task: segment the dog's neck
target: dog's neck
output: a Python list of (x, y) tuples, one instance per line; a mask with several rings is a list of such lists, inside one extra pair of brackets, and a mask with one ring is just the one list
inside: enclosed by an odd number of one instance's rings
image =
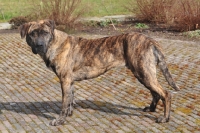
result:
[(68, 36), (68, 34), (61, 31), (55, 29), (54, 32), (54, 37), (53, 39), (48, 46), (49, 47), (45, 55), (43, 56), (41, 56), (46, 64), (47, 67), (50, 68), (53, 66), (53, 61), (56, 55), (57, 55), (56, 51), (58, 47), (60, 47), (61, 44), (64, 43), (65, 39), (66, 40)]
[(67, 39), (68, 35), (67, 33), (60, 31), (55, 29), (54, 32), (54, 40), (53, 41), (55, 42), (51, 42), (55, 44), (54, 45), (60, 46), (56, 44), (61, 44)]

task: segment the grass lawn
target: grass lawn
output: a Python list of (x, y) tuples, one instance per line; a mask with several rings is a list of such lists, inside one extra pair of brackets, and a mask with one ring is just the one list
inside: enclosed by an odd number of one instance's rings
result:
[[(84, 16), (86, 17), (101, 16), (121, 14), (132, 14), (127, 10), (126, 10), (124, 6), (131, 0), (82, 0), (83, 4), (84, 5), (88, 5), (85, 7), (89, 7), (86, 11), (85, 15)], [(38, 3), (38, 4), (42, 1), (38, 0), (0, 0), (0, 22), (4, 22), (9, 21), (12, 17), (19, 16), (28, 15), (26, 14), (30, 13), (30, 8), (33, 8), (33, 3), (31, 2)]]
[(30, 0), (0, 0), (0, 22), (4, 22), (10, 20), (10, 18), (14, 17), (15, 16), (25, 15), (27, 13), (27, 9), (31, 7), (30, 2), (32, 1)]
[(130, 0), (82, 0), (92, 9), (88, 9), (90, 10), (86, 13), (86, 16), (99, 16), (114, 15), (131, 14), (125, 7)]

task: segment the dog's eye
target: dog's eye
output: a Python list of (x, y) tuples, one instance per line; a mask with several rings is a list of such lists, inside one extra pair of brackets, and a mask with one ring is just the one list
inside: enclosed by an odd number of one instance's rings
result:
[(30, 33), (30, 36), (35, 37), (37, 35), (36, 32), (34, 32), (34, 31)]
[(49, 33), (46, 31), (42, 31), (40, 32), (44, 35), (47, 35)]

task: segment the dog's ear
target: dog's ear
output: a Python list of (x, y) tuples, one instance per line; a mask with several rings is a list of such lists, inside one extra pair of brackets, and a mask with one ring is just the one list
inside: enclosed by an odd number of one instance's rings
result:
[(26, 23), (24, 24), (19, 27), (20, 33), (22, 39), (25, 37), (28, 32), (29, 29), (31, 25), (30, 23)]
[(45, 20), (45, 24), (51, 28), (51, 32), (54, 33), (55, 25), (55, 24), (54, 20), (47, 20), (49, 19)]

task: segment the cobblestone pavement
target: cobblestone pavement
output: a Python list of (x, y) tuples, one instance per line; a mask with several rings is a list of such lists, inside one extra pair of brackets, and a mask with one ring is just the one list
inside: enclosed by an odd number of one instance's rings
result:
[[(25, 40), (21, 40), (19, 34), (14, 33), (10, 34), (0, 34), (0, 122), (0, 129), (1, 133), (32, 132), (40, 133), (45, 132), (60, 132), (85, 133), (89, 132), (93, 133), (97, 132), (101, 133), (106, 132), (114, 133), (115, 132), (121, 133), (134, 132), (140, 133), (145, 132), (163, 132), (167, 133), (172, 132), (182, 132), (187, 133), (191, 132), (200, 133), (200, 45), (193, 42), (180, 41), (176, 40), (157, 39), (162, 45), (164, 49), (171, 73), (182, 90), (176, 94), (173, 93), (171, 118), (170, 122), (162, 124), (155, 123), (155, 118), (163, 114), (163, 109), (161, 101), (159, 104), (156, 112), (152, 113), (142, 112), (143, 108), (151, 103), (151, 95), (132, 75), (130, 71), (124, 68), (116, 68), (109, 71), (105, 74), (97, 78), (83, 81), (75, 83), (75, 97), (77, 104), (74, 111), (73, 116), (67, 118), (66, 124), (61, 126), (55, 127), (49, 126), (49, 121), (58, 116), (61, 106), (61, 91), (59, 81), (55, 74), (46, 68), (39, 56), (33, 54), (25, 42)], [(158, 71), (158, 77), (163, 87), (169, 90), (174, 91), (168, 85), (161, 73)]]

